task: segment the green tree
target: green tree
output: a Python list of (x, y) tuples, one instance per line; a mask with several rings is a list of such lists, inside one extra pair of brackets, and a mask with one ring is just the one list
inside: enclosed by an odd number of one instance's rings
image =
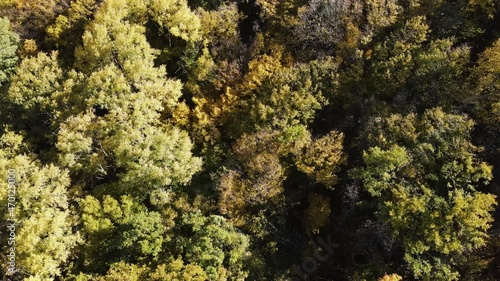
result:
[(198, 16), (191, 11), (186, 0), (169, 0), (165, 1), (161, 0), (151, 0), (151, 5), (149, 9), (152, 18), (163, 28), (173, 35), (181, 38), (186, 41), (196, 41), (200, 39), (200, 20)]
[(445, 108), (452, 108), (452, 106), (460, 105), (466, 97), (466, 91), (464, 91), (466, 76), (466, 67), (469, 62), (469, 48), (465, 46), (453, 47), (454, 41), (449, 39), (442, 40), (438, 39), (430, 42), (428, 47), (421, 51), (415, 58), (415, 68), (414, 73), (409, 80), (408, 91), (413, 92), (413, 97), (417, 99), (421, 108), (427, 108), (435, 106), (441, 106)]
[(74, 49), (77, 45), (75, 43), (80, 41), (86, 24), (90, 22), (95, 12), (102, 1), (96, 0), (74, 0), (76, 1), (71, 1), (70, 6), (63, 14), (58, 15), (54, 22), (46, 28), (47, 40), (45, 40), (56, 44), (59, 49), (64, 48), (64, 50), (73, 55)]
[(119, 262), (111, 265), (111, 266), (106, 275), (97, 278), (94, 280), (101, 281), (117, 281), (124, 280), (137, 281), (144, 280), (146, 273), (146, 268), (143, 266), (139, 266), (132, 264), (127, 264), (124, 262)]
[(204, 216), (199, 211), (188, 214), (183, 214), (176, 231), (177, 235), (172, 242), (177, 252), (182, 255), (184, 261), (198, 265), (203, 269), (210, 280), (245, 280), (248, 273), (245, 267), (245, 261), (248, 256), (249, 238), (237, 230), (230, 222), (226, 221), (223, 217), (214, 215)]
[(18, 47), (19, 41), (19, 37), (16, 33), (12, 31), (10, 27), (10, 23), (8, 19), (0, 17), (0, 86), (8, 82), (10, 77), (14, 71), (18, 60), (16, 53)]
[(470, 83), (472, 86), (472, 90), (475, 95), (475, 102), (477, 105), (480, 117), (486, 123), (497, 127), (500, 122), (500, 40), (496, 40), (490, 48), (487, 48), (481, 55), (478, 64), (473, 70), (470, 79)]
[(370, 66), (367, 74), (371, 82), (367, 90), (375, 93), (377, 98), (399, 106), (407, 106), (411, 108), (424, 109), (437, 106), (449, 109), (461, 104), (465, 98), (464, 87), (467, 73), (466, 68), (469, 61), (469, 48), (465, 46), (454, 47), (455, 39), (442, 39), (430, 40), (431, 30), (424, 17), (419, 16), (408, 19), (404, 24), (400, 24), (389, 36), (388, 40), (376, 44), (369, 56)]
[(373, 55), (370, 55), (371, 67), (369, 74), (373, 82), (373, 87), (377, 95), (382, 98), (393, 97), (396, 91), (402, 88), (407, 80), (411, 77), (414, 66), (414, 58), (421, 47), (422, 43), (426, 41), (429, 30), (429, 26), (426, 22), (424, 17), (415, 17), (409, 19), (402, 24), (393, 32), (389, 35), (387, 40), (379, 43), (373, 48)]
[(496, 204), (494, 195), (478, 191), (481, 185), (491, 179), (491, 167), (476, 157), (478, 149), (470, 141), (470, 133), (474, 123), (465, 116), (447, 114), (438, 108), (426, 111), (421, 118), (411, 115), (403, 116), (395, 115), (388, 119), (379, 121), (371, 135), (378, 145), (370, 148), (363, 156), (364, 166), (353, 170), (352, 174), (374, 198), (377, 205), (377, 217), (389, 226), (393, 236), (400, 240), (405, 250), (405, 259), (415, 276), (424, 280), (458, 280), (460, 275), (456, 268), (460, 265), (457, 256), (485, 245), (488, 238), (487, 232), (493, 220), (491, 212)]
[(162, 245), (164, 241), (166, 228), (163, 224), (160, 214), (152, 211), (148, 211), (146, 207), (136, 202), (131, 198), (127, 196), (123, 196), (118, 200), (106, 195), (101, 201), (91, 196), (87, 196), (79, 203), (82, 210), (82, 232), (85, 243), (82, 250), (84, 263), (89, 270), (94, 271), (102, 271), (114, 262), (141, 262), (150, 261), (156, 259), (162, 250)]
[[(96, 13), (94, 21), (90, 24), (83, 37), (83, 46), (76, 49), (76, 66), (84, 72), (86, 78), (79, 90), (74, 92), (73, 101), (77, 108), (74, 113), (64, 121), (59, 130), (57, 145), (60, 163), (66, 166), (84, 181), (98, 183), (109, 183), (110, 189), (119, 194), (132, 193), (136, 195), (147, 196), (149, 191), (158, 187), (186, 184), (201, 167), (201, 159), (192, 156), (190, 152), (192, 145), (187, 134), (175, 127), (160, 121), (161, 115), (170, 113), (181, 94), (181, 85), (179, 81), (166, 78), (164, 66), (154, 66), (155, 50), (151, 48), (144, 34), (144, 29), (141, 25), (133, 24), (126, 20), (130, 12), (123, 1), (113, 0), (104, 3)], [(114, 182), (109, 179), (118, 177), (121, 182)]]
[(327, 104), (327, 97), (336, 95), (336, 87), (338, 83), (337, 71), (337, 64), (329, 57), (322, 60), (312, 61), (310, 63), (293, 66), (287, 66), (280, 63), (282, 53), (277, 51), (273, 56), (263, 55), (249, 62), (249, 70), (244, 79), (242, 86), (242, 101), (248, 114), (249, 127), (257, 129), (262, 127), (281, 128), (302, 124), (306, 125), (311, 123), (317, 110)]
[(167, 264), (162, 264), (158, 266), (155, 270), (151, 272), (149, 276), (149, 280), (156, 281), (170, 280), (175, 281), (201, 281), (208, 280), (208, 276), (200, 265), (194, 264), (186, 264), (180, 259), (176, 259)]

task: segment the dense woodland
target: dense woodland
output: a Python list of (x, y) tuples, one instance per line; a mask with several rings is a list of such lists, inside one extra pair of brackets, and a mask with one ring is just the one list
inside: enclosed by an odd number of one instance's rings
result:
[[(500, 280), (500, 219), (495, 220), (500, 183), (500, 1), (491, 0), (0, 0), (0, 203), (1, 259), (0, 279), (36, 281), (63, 280), (72, 281), (335, 280), (433, 280)], [(16, 184), (16, 270), (8, 272), (6, 261), (10, 248), (6, 234), (9, 214), (7, 179), (14, 169)]]

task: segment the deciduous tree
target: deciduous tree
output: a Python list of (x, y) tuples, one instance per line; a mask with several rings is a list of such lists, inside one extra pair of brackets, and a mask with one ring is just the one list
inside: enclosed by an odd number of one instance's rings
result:
[(448, 114), (438, 108), (426, 111), (420, 119), (413, 115), (381, 121), (390, 129), (377, 131), (381, 147), (375, 146), (363, 154), (364, 166), (353, 170), (352, 175), (363, 183), (364, 188), (374, 197), (377, 203), (377, 215), (379, 219), (389, 225), (393, 235), (400, 240), (404, 248), (406, 260), (415, 277), (427, 280), (458, 280), (460, 275), (456, 268), (459, 264), (455, 256), (484, 246), (488, 236), (487, 231), (491, 225), (492, 219), (491, 212), (496, 204), (494, 195), (481, 192), (479, 186), (491, 179), (491, 167), (476, 157), (477, 149), (470, 141), (470, 134), (473, 124), (471, 120), (464, 116)]
[[(79, 240), (79, 235), (75, 231), (76, 217), (70, 206), (70, 199), (68, 189), (70, 185), (70, 178), (67, 170), (60, 169), (52, 164), (44, 165), (28, 149), (23, 143), (22, 137), (7, 130), (0, 138), (0, 175), (5, 179), (13, 179), (13, 186), (8, 187), (7, 180), (0, 182), (0, 203), (9, 212), (2, 212), (1, 222), (2, 228), (6, 227), (7, 219), (15, 219), (15, 244), (8, 244), (2, 235), (2, 250), (4, 255), (14, 246), (16, 253), (16, 270), (29, 280), (51, 280), (62, 275), (73, 251)], [(7, 201), (13, 203), (8, 206)]]
[(9, 20), (6, 18), (0, 18), (0, 87), (7, 82), (14, 71), (18, 60), (16, 53), (18, 47), (19, 41), (19, 36), (13, 31), (11, 29)]

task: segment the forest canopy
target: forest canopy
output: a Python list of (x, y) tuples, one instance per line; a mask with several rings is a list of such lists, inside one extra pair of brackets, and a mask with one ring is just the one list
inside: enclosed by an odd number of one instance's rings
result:
[(297, 280), (367, 281), (432, 280), (500, 280), (500, 225), (497, 202), (500, 191), (500, 1), (490, 0), (30, 0), (0, 0), (0, 257), (0, 279), (30, 281), (152, 281)]

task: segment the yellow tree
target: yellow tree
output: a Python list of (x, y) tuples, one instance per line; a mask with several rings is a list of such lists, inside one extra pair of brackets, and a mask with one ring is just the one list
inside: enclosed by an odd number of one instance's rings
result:
[[(64, 268), (79, 240), (79, 235), (75, 232), (76, 218), (70, 206), (70, 195), (68, 191), (70, 184), (69, 172), (52, 164), (43, 165), (24, 143), (22, 137), (7, 130), (0, 136), (0, 175), (9, 181), (5, 180), (0, 183), (0, 204), (6, 208), (9, 212), (2, 212), (0, 223), (3, 228), (13, 224), (15, 229), (11, 229), (15, 240), (8, 242), (3, 236), (1, 244), (2, 254), (7, 255), (14, 246), (17, 266), (16, 272), (29, 280), (52, 280), (63, 275)], [(4, 267), (7, 263), (2, 263), (2, 271), (7, 272)]]

